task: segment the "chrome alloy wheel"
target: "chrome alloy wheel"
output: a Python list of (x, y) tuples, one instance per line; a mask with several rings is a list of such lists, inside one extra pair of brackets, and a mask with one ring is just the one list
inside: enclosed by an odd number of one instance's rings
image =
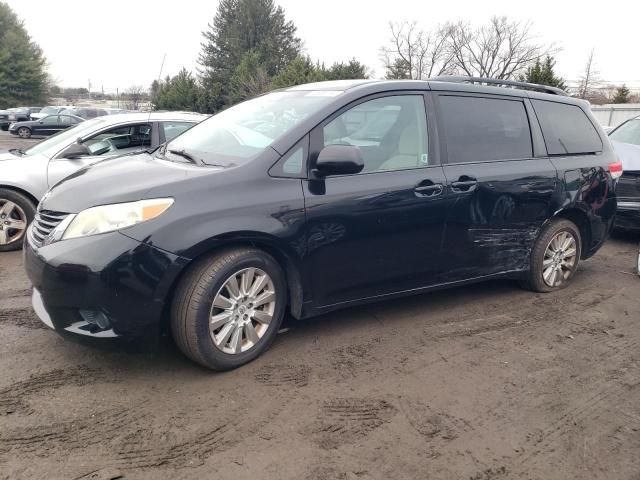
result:
[(267, 273), (257, 268), (248, 268), (239, 271), (230, 276), (216, 294), (210, 313), (210, 335), (216, 347), (225, 353), (232, 354), (244, 353), (257, 344), (267, 331), (275, 311), (276, 301), (275, 287), (272, 280)]
[(546, 285), (550, 287), (555, 287), (564, 283), (569, 277), (573, 271), (577, 263), (577, 243), (575, 237), (569, 232), (565, 231), (561, 231), (554, 236), (548, 245), (544, 255), (543, 266), (543, 279)]
[(8, 245), (20, 241), (24, 236), (27, 226), (27, 217), (24, 210), (16, 204), (6, 199), (0, 198), (0, 245)]
[(29, 129), (25, 127), (22, 127), (18, 129), (18, 136), (22, 138), (29, 138), (31, 135), (31, 133)]

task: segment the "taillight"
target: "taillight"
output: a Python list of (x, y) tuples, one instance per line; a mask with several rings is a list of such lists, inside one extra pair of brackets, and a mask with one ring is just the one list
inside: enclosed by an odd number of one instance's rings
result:
[(613, 179), (617, 179), (621, 177), (623, 173), (623, 167), (621, 162), (619, 161), (613, 163), (608, 164), (608, 169)]

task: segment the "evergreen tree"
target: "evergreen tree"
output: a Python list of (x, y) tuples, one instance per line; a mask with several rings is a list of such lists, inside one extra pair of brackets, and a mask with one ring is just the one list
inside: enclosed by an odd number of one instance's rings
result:
[(529, 66), (524, 74), (520, 76), (520, 81), (555, 87), (565, 90), (566, 86), (563, 79), (556, 76), (554, 70), (556, 61), (551, 56), (547, 56), (543, 61), (537, 60), (534, 65)]
[(243, 60), (248, 52), (253, 51), (260, 59), (261, 67), (270, 78), (282, 71), (301, 51), (301, 40), (295, 36), (296, 28), (293, 22), (286, 20), (284, 10), (275, 4), (273, 0), (221, 0), (216, 15), (205, 33), (199, 60), (201, 77), (204, 90), (202, 100), (202, 106), (206, 111), (213, 112), (228, 106), (229, 99), (235, 98), (236, 93), (231, 93), (231, 80)]
[(282, 88), (301, 84), (321, 81), (325, 80), (325, 76), (326, 72), (323, 66), (314, 63), (309, 56), (299, 56), (291, 62), (278, 74), (274, 77), (271, 84), (272, 88)]
[(258, 52), (254, 50), (246, 52), (231, 78), (229, 88), (229, 95), (226, 104), (231, 105), (259, 95), (269, 90), (270, 86), (270, 78), (262, 62)]
[(200, 90), (196, 80), (190, 72), (183, 68), (174, 78), (168, 77), (162, 82), (154, 81), (151, 88), (151, 100), (157, 110), (176, 110), (197, 111)]
[(45, 69), (45, 59), (39, 46), (31, 40), (23, 24), (7, 4), (0, 2), (0, 107), (4, 108), (22, 105), (31, 105), (44, 103), (46, 99), (47, 75)]
[(394, 62), (387, 66), (386, 70), (385, 79), (410, 79), (411, 75), (408, 63), (401, 58), (397, 58)]
[(629, 95), (630, 97), (630, 92), (628, 88), (627, 88), (625, 84), (623, 84), (623, 85), (617, 88), (613, 99), (613, 103), (618, 104), (629, 103), (630, 100)]
[(367, 67), (363, 64), (362, 64), (353, 57), (349, 62), (345, 63), (342, 62), (333, 64), (326, 72), (324, 76), (325, 80), (335, 80), (358, 79), (363, 79), (368, 78)]

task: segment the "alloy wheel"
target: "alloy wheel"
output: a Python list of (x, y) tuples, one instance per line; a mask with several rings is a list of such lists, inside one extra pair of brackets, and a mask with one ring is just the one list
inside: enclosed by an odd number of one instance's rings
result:
[(556, 287), (561, 285), (569, 279), (577, 263), (577, 243), (573, 234), (567, 231), (560, 231), (552, 238), (545, 251), (543, 262), (543, 279), (546, 285), (550, 287)]
[(30, 136), (30, 131), (29, 129), (25, 127), (21, 127), (20, 129), (19, 127), (18, 133), (19, 137), (24, 138), (29, 138)]
[(0, 198), (0, 245), (8, 245), (20, 241), (24, 235), (27, 227), (27, 218), (24, 210), (17, 204), (9, 200)]
[(276, 304), (276, 297), (274, 283), (267, 273), (257, 268), (248, 268), (239, 271), (230, 276), (215, 295), (210, 314), (210, 335), (216, 347), (227, 354), (237, 354), (245, 352), (253, 348), (266, 333), (273, 318)]

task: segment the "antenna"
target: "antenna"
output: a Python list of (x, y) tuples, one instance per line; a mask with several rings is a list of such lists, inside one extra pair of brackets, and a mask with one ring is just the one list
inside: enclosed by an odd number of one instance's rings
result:
[[(162, 60), (157, 82), (159, 87), (160, 84), (162, 73), (166, 57), (166, 52), (165, 52)], [(148, 119), (147, 123), (150, 124), (151, 123), (150, 119), (152, 111), (151, 106), (151, 99), (150, 97), (149, 108), (149, 112)], [(150, 137), (152, 137), (151, 132), (150, 133)], [(159, 134), (158, 137), (159, 139)]]

